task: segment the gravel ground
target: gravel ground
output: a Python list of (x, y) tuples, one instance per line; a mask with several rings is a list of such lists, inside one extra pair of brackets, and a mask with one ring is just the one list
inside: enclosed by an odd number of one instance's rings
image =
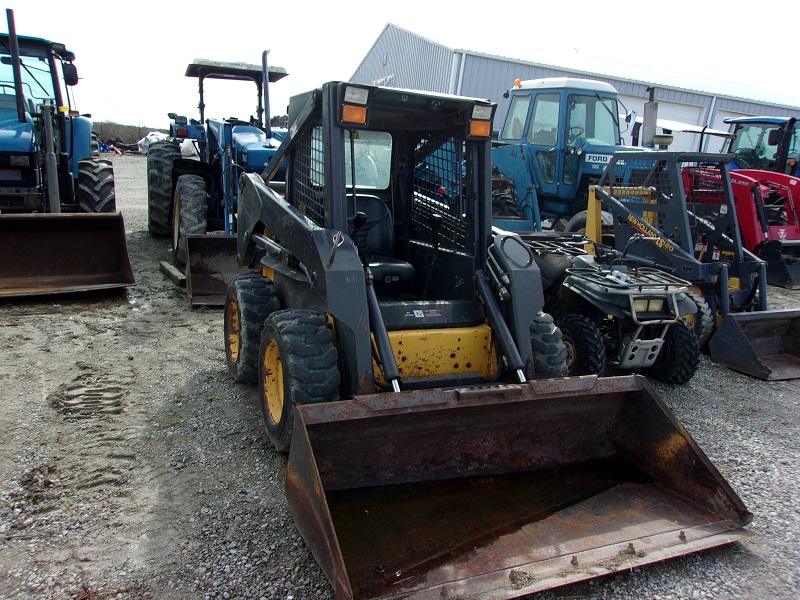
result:
[[(293, 525), (283, 491), (286, 460), (268, 448), (255, 388), (234, 384), (226, 372), (222, 342), (222, 310), (189, 308), (184, 292), (161, 275), (157, 262), (168, 259), (168, 242), (150, 238), (146, 231), (146, 184), (144, 156), (114, 156), (118, 205), (124, 216), (137, 286), (116, 294), (0, 303), (0, 571), (0, 598), (333, 598), (330, 588)], [(575, 598), (665, 599), (800, 598), (800, 441), (798, 425), (800, 382), (763, 382), (733, 372), (704, 359), (696, 376), (684, 386), (655, 385), (664, 399), (754, 514), (753, 536), (735, 544), (536, 595), (539, 599)], [(797, 307), (799, 293), (770, 288), (771, 302), (777, 308)]]

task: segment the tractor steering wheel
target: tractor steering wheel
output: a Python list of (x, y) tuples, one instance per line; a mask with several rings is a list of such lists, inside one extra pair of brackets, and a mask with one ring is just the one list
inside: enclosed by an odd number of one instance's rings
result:
[(569, 127), (568, 132), (568, 144), (571, 144), (584, 133), (585, 129), (583, 127), (576, 126), (572, 127)]

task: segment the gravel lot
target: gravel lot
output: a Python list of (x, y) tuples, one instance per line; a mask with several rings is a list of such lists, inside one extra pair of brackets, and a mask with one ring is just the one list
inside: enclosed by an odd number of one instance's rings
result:
[[(0, 598), (333, 598), (328, 584), (294, 528), (283, 491), (285, 459), (268, 448), (255, 388), (234, 384), (226, 372), (222, 340), (222, 310), (189, 308), (185, 293), (160, 274), (157, 263), (168, 258), (168, 241), (151, 239), (146, 232), (146, 175), (143, 155), (114, 156), (118, 204), (124, 216), (137, 286), (118, 294), (0, 303)], [(800, 405), (800, 381), (762, 382), (717, 366), (704, 356), (698, 373), (688, 384), (677, 387), (656, 385), (665, 400), (755, 515), (751, 529), (758, 534), (732, 545), (540, 594), (536, 598), (716, 599), (800, 597)], [(770, 288), (774, 308), (800, 306), (800, 293)]]

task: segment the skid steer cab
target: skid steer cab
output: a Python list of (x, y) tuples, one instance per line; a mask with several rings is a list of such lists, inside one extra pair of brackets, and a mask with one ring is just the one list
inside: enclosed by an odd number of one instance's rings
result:
[[(607, 573), (624, 554), (626, 564), (641, 564), (729, 542), (741, 536), (751, 515), (643, 378), (564, 377), (566, 352), (560, 331), (545, 311), (540, 271), (530, 248), (515, 234), (491, 232), (491, 124), (495, 105), (484, 100), (332, 81), (289, 102), (289, 133), (261, 176), (243, 173), (239, 181), (237, 259), (261, 272), (237, 276), (229, 285), (223, 322), (228, 371), (239, 382), (257, 382), (268, 438), (278, 451), (289, 452), (286, 494), (296, 524), (339, 598), (512, 598)], [(268, 185), (286, 161), (285, 197)]]

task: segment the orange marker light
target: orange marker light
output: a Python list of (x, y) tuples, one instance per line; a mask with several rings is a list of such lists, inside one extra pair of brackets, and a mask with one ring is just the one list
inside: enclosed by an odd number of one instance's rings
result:
[(345, 122), (360, 124), (366, 124), (366, 120), (367, 110), (365, 106), (356, 106), (345, 104), (342, 108), (342, 121)]

